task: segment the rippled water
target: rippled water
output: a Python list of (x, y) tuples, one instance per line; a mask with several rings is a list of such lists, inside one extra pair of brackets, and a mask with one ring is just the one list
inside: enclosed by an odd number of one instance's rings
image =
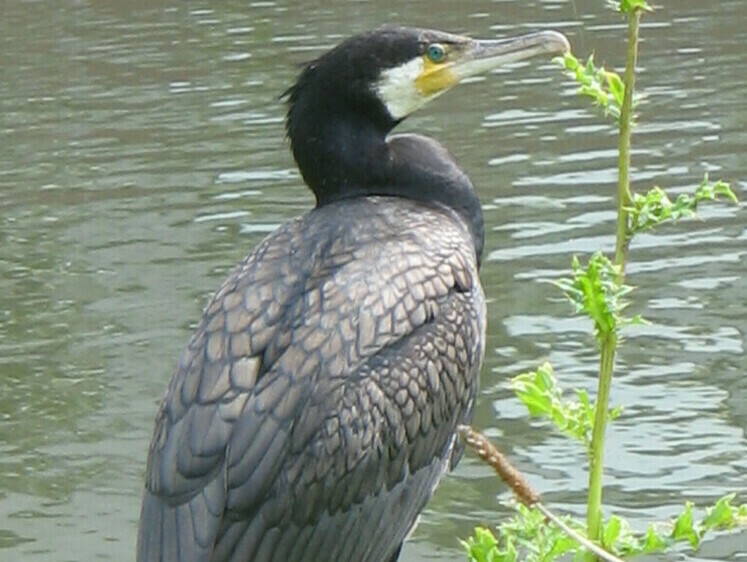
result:
[[(598, 61), (621, 61), (624, 22), (599, 1), (347, 2), (149, 2), (138, 0), (4, 2), (0, 24), (0, 559), (39, 561), (132, 559), (145, 458), (157, 402), (208, 296), (237, 261), (280, 222), (309, 208), (313, 199), (302, 186), (283, 137), (283, 106), (277, 99), (304, 62), (345, 35), (388, 22), (403, 22), (484, 36), (500, 36), (535, 28), (556, 28), (569, 34), (579, 55), (595, 50)], [(581, 513), (585, 484), (584, 453), (527, 415), (508, 389), (508, 377), (549, 358), (566, 386), (593, 389), (596, 360), (588, 324), (575, 317), (548, 281), (566, 271), (572, 255), (612, 247), (615, 131), (573, 94), (573, 88), (547, 60), (517, 65), (445, 96), (402, 126), (436, 137), (453, 151), (479, 188), (489, 233), (482, 277), (491, 304), (488, 350), (476, 420), (531, 477), (552, 505)], [(730, 490), (747, 495), (747, 387), (744, 333), (747, 313), (745, 213), (732, 206), (704, 208), (702, 218), (638, 238), (631, 252), (630, 281), (639, 286), (632, 309), (652, 320), (650, 325), (629, 330), (611, 400), (626, 407), (608, 434), (606, 501), (639, 526), (674, 514), (687, 497), (703, 504)], [(644, 21), (640, 84), (646, 98), (635, 140), (635, 181), (640, 187), (657, 183), (677, 193), (696, 184), (705, 172), (731, 180), (743, 197), (747, 184), (747, 60), (743, 44), (747, 2), (670, 0)], [(485, 467), (468, 456), (438, 491), (405, 553), (404, 560), (462, 560), (456, 537), (466, 535), (475, 524), (496, 522), (507, 510), (496, 502), (509, 496)], [(673, 555), (682, 560), (747, 560), (746, 531), (707, 542), (698, 554)]]

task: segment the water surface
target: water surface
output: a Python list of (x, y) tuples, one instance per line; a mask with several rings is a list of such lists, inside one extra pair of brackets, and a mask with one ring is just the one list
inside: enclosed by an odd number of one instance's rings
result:
[[(579, 55), (595, 50), (598, 61), (622, 61), (624, 21), (599, 1), (331, 2), (150, 2), (134, 0), (6, 1), (0, 19), (0, 534), (0, 559), (34, 561), (125, 560), (132, 559), (146, 453), (157, 403), (207, 299), (228, 272), (268, 231), (312, 206), (284, 141), (282, 93), (304, 62), (350, 33), (393, 21), (491, 37), (552, 27), (568, 33)], [(597, 359), (588, 323), (574, 317), (548, 281), (566, 272), (571, 258), (613, 245), (616, 142), (613, 129), (592, 111), (548, 60), (515, 65), (443, 97), (401, 127), (436, 137), (454, 153), (480, 189), (488, 231), (482, 278), (489, 301), (488, 349), (476, 419), (558, 508), (581, 513), (586, 483), (584, 453), (543, 424), (530, 420), (508, 388), (508, 378), (549, 358), (566, 386), (593, 389)], [(702, 218), (640, 237), (631, 251), (630, 281), (638, 286), (632, 309), (652, 322), (628, 332), (611, 398), (626, 409), (609, 431), (605, 501), (641, 528), (650, 520), (672, 517), (687, 498), (704, 504), (731, 490), (747, 502), (747, 364), (744, 339), (747, 297), (744, 280), (747, 231), (744, 213), (730, 206), (704, 208)], [(675, 193), (692, 188), (707, 173), (730, 180), (743, 197), (747, 184), (747, 62), (743, 42), (747, 4), (741, 0), (667, 2), (644, 22), (640, 84), (646, 96), (635, 141), (635, 185), (660, 184)], [(476, 523), (496, 523), (508, 510), (498, 502), (510, 497), (486, 467), (468, 456), (433, 498), (403, 560), (463, 560), (456, 537), (467, 535)], [(684, 551), (670, 559), (747, 561), (747, 532), (708, 541), (697, 555)]]

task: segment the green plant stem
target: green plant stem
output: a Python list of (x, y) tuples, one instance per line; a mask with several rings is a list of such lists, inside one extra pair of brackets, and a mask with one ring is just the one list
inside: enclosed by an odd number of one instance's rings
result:
[[(602, 515), (601, 511), (604, 443), (608, 413), (609, 396), (612, 379), (614, 360), (617, 344), (617, 336), (611, 331), (601, 342), (600, 372), (591, 449), (588, 499), (587, 508), (587, 536), (593, 540), (598, 540), (601, 535)], [(593, 561), (597, 559), (593, 553), (587, 551), (586, 560)]]
[(620, 267), (618, 282), (622, 284), (630, 239), (629, 234), (629, 214), (627, 209), (631, 208), (632, 192), (630, 185), (631, 141), (631, 134), (633, 115), (633, 96), (635, 85), (635, 76), (637, 60), (637, 51), (641, 10), (636, 8), (630, 15), (628, 31), (626, 65), (624, 79), (625, 88), (620, 118), (619, 147), (618, 166), (619, 171), (618, 186), (618, 214), (615, 259), (615, 263)]
[[(637, 56), (638, 34), (641, 10), (635, 8), (630, 15), (628, 33), (626, 66), (624, 79), (625, 89), (620, 118), (619, 150), (618, 215), (615, 258), (615, 264), (619, 267), (618, 284), (623, 284), (629, 241), (629, 218), (627, 209), (631, 206), (632, 195), (630, 185), (630, 160), (631, 132), (633, 113), (633, 97)], [(594, 427), (592, 435), (587, 510), (587, 536), (593, 540), (600, 540), (602, 527), (602, 492), (604, 444), (609, 405), (609, 396), (613, 373), (614, 361), (617, 345), (617, 337), (613, 330), (600, 338), (600, 366)], [(597, 559), (594, 553), (587, 551), (585, 558), (586, 562), (592, 562)]]

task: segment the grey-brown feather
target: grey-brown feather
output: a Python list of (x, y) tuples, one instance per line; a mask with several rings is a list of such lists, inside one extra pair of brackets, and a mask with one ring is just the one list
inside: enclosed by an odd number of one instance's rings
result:
[(470, 417), (484, 350), (484, 299), (477, 275), (476, 257), (470, 231), (456, 213), (442, 206), (396, 198), (367, 197), (332, 203), (307, 213), (271, 234), (242, 262), (214, 296), (182, 358), (159, 411), (150, 451), (138, 546), (138, 561), (372, 561), (391, 560), (444, 472), (459, 458), (454, 453), (455, 427)]

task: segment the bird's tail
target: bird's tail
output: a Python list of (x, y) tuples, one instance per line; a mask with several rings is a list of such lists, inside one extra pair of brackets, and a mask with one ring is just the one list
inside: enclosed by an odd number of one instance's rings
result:
[(175, 505), (169, 504), (165, 499), (145, 490), (143, 498), (137, 545), (137, 562), (209, 562), (211, 556), (222, 514), (223, 503), (209, 501), (212, 486), (208, 486), (187, 502)]

